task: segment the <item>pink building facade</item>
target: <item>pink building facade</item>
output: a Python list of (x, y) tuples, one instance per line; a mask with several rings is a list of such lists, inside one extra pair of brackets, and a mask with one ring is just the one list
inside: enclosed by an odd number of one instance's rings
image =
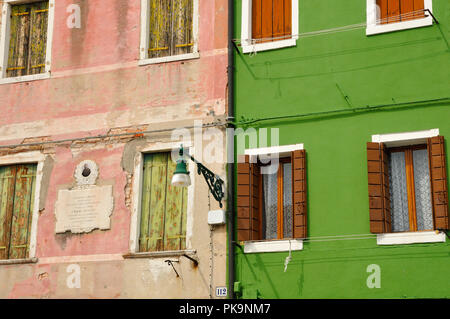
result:
[[(0, 261), (0, 298), (215, 298), (214, 288), (226, 285), (226, 225), (208, 225), (208, 210), (220, 209), (218, 203), (208, 196), (208, 187), (192, 162), (188, 165), (192, 181), (186, 192), (183, 245), (180, 249), (143, 251), (139, 245), (145, 191), (145, 155), (170, 151), (181, 143), (180, 135), (173, 133), (175, 129), (185, 128), (185, 145), (200, 156), (209, 145), (206, 136), (217, 145), (223, 145), (222, 153), (225, 157), (225, 125), (227, 110), (227, 0), (189, 0), (192, 22), (188, 44), (172, 44), (178, 48), (189, 47), (184, 52), (155, 58), (147, 53), (159, 50), (152, 42), (151, 30), (155, 7), (153, 0), (48, 0), (47, 24), (43, 62), (39, 73), (11, 76), (8, 72), (20, 70), (21, 66), (11, 67), (12, 42), (15, 14), (22, 18), (28, 11), (14, 13), (15, 7), (35, 1), (3, 1), (2, 6), (2, 70), (0, 82), (0, 167), (11, 167), (31, 163), (36, 166), (30, 193), (28, 220), (16, 222), (23, 227), (28, 222), (24, 252), (19, 259), (6, 255)], [(102, 200), (91, 202), (85, 197), (78, 199), (87, 202), (83, 209), (94, 203), (93, 211), (107, 214), (93, 229), (76, 229), (77, 221), (67, 221), (62, 232), (56, 224), (75, 207), (76, 199), (64, 199), (63, 193), (92, 189), (104, 189)], [(88, 161), (98, 177), (92, 182), (77, 180), (77, 166)], [(204, 163), (225, 180), (225, 164), (211, 161)], [(4, 225), (3, 234), (11, 253), (13, 245), (14, 229)], [(15, 224), (15, 212), (12, 218), (2, 220)], [(31, 17), (41, 12), (30, 8)]]

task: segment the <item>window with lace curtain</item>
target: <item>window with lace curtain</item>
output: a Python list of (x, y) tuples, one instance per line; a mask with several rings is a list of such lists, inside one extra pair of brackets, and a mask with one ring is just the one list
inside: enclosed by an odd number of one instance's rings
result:
[(260, 176), (262, 186), (260, 190), (260, 194), (262, 201), (261, 213), (262, 231), (262, 239), (275, 239), (292, 238), (293, 231), (292, 230), (292, 176), (291, 169), (292, 167), (290, 158), (284, 158), (280, 160), (277, 172), (273, 174), (265, 174)]
[[(380, 142), (367, 142), (368, 179), (370, 222), (370, 232), (379, 234), (401, 232), (412, 232), (436, 230), (445, 230), (449, 228), (448, 217), (448, 199), (446, 162), (444, 137), (436, 134), (430, 131), (390, 134), (386, 134), (385, 139), (380, 141), (380, 136), (372, 136)], [(405, 140), (395, 139), (399, 136), (406, 136), (415, 142), (410, 144)]]
[(429, 159), (426, 145), (417, 145), (413, 146), (388, 149), (389, 155), (389, 175), (390, 184), (392, 232), (412, 231), (433, 230), (433, 217), (429, 165)]
[(295, 151), (289, 146), (284, 146), (288, 150), (280, 154), (278, 165), (272, 163), (265, 164), (258, 160), (258, 155), (252, 155), (252, 161), (247, 154), (244, 161), (238, 163), (237, 192), (238, 240), (242, 241), (259, 240), (269, 240), (299, 238), (305, 238), (307, 234), (306, 207), (306, 156), (305, 150), (299, 149), (294, 145)]

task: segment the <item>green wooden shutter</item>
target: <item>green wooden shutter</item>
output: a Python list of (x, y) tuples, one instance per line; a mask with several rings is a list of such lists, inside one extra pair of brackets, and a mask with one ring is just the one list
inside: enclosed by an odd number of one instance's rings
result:
[(34, 74), (43, 73), (45, 70), (46, 46), (47, 42), (47, 35), (48, 13), (48, 2), (39, 2), (32, 5), (31, 14), (30, 48), (30, 51), (28, 63), (28, 74)]
[(26, 165), (16, 165), (0, 167), (0, 259), (17, 259), (26, 258), (29, 254), (29, 247), (31, 224), (35, 188), (36, 166), (31, 163)]
[(10, 38), (8, 61), (8, 66), (6, 71), (7, 77), (11, 77), (20, 76), (28, 74), (28, 63), (30, 28), (30, 15), (31, 9), (29, 5), (13, 5), (11, 9)]
[(11, 235), (9, 257), (11, 259), (27, 258), (29, 247), (29, 237), (31, 226), (31, 221), (33, 208), (34, 188), (36, 173), (36, 166), (31, 164), (26, 165), (18, 165), (17, 170), (14, 197), (14, 202), (11, 226)]
[(171, 185), (171, 179), (175, 171), (176, 165), (171, 159), (170, 154), (167, 155), (168, 162), (167, 182), (166, 197), (165, 226), (164, 237), (164, 250), (177, 250), (185, 248), (185, 238), (186, 234), (184, 224), (186, 224), (186, 210), (185, 210), (187, 199), (187, 187), (175, 187)]
[(9, 259), (9, 251), (11, 232), (11, 223), (14, 200), (14, 191), (16, 175), (16, 166), (1, 166), (0, 169), (0, 259)]
[(142, 200), (139, 248), (140, 251), (151, 251), (174, 250), (184, 249), (186, 245), (185, 239), (186, 233), (187, 193), (187, 188), (171, 187), (171, 180), (176, 164), (170, 160), (170, 153), (156, 153), (144, 155), (144, 171)]

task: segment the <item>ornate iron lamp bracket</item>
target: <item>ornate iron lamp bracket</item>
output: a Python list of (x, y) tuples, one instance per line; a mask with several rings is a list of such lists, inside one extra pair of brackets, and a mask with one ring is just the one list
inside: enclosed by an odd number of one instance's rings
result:
[(219, 202), (220, 208), (223, 206), (221, 202), (224, 196), (224, 193), (223, 188), (224, 182), (219, 176), (215, 174), (202, 164), (189, 155), (190, 159), (197, 164), (197, 171), (199, 175), (202, 174), (214, 198)]

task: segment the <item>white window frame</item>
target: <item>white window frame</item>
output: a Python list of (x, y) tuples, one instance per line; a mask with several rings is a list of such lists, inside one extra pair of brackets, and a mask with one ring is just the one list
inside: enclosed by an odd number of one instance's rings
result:
[[(384, 245), (407, 244), (418, 243), (422, 243), (445, 242), (446, 238), (445, 234), (437, 231), (419, 231), (415, 232), (401, 232), (377, 234), (377, 245)], [(391, 147), (407, 146), (411, 145), (426, 144), (428, 138), (439, 136), (439, 129), (432, 129), (428, 130), (397, 133), (372, 135), (372, 142), (379, 143), (384, 143), (388, 148)]]
[[(424, 18), (405, 21), (392, 23), (382, 24), (377, 24), (376, 22), (379, 18), (379, 10), (377, 9), (376, 0), (366, 0), (367, 2), (366, 8), (367, 22), (366, 31), (366, 35), (372, 35), (390, 32), (415, 28), (433, 25), (433, 18), (430, 16)], [(428, 9), (432, 13), (432, 0), (424, 0), (424, 9)]]
[(260, 43), (252, 44), (252, 0), (242, 0), (242, 12), (241, 35), (241, 44), (243, 53), (249, 53), (269, 50), (281, 48), (288, 47), (296, 46), (297, 41), (299, 32), (299, 5), (298, 0), (292, 0), (292, 14), (291, 18), (292, 26), (292, 38), (283, 40), (268, 42), (264, 43)]
[[(15, 154), (8, 155), (0, 157), (0, 165), (3, 166), (9, 165), (28, 164), (37, 164), (36, 176), (35, 185), (35, 192), (33, 207), (30, 234), (29, 250), (29, 254), (25, 260), (30, 260), (36, 258), (37, 232), (38, 223), (39, 215), (39, 209), (40, 195), (43, 173), (44, 162), (46, 157), (45, 155), (38, 151), (33, 151), (29, 152), (26, 152)], [(20, 262), (21, 260), (7, 259), (3, 261), (6, 261), (10, 263)]]
[[(136, 152), (134, 160), (133, 185), (132, 200), (132, 208), (129, 245), (129, 250), (130, 254), (148, 256), (167, 256), (172, 254), (175, 255), (181, 250), (173, 251), (143, 252), (139, 251), (140, 224), (141, 216), (141, 206), (143, 187), (143, 173), (144, 155), (148, 153), (173, 152), (171, 151), (179, 148), (179, 142), (169, 142), (167, 143), (158, 143), (146, 146)], [(192, 184), (188, 188), (186, 222), (186, 249), (181, 251), (191, 252), (191, 244), (193, 225), (194, 208), (195, 172), (196, 170), (191, 161), (187, 161), (187, 166)], [(184, 141), (183, 146), (185, 151), (189, 151), (190, 155), (194, 153), (194, 149), (189, 141)]]
[[(303, 239), (289, 238), (291, 239), (282, 239), (250, 241), (244, 241), (244, 253), (253, 253), (274, 252), (297, 251), (303, 250)], [(294, 145), (275, 146), (250, 149), (245, 150), (244, 154), (250, 156), (250, 162), (255, 162), (257, 156), (262, 155), (278, 154), (280, 158), (286, 157), (290, 156), (291, 152), (304, 149), (304, 144), (292, 144)]]
[(170, 56), (154, 58), (148, 58), (149, 40), (150, 36), (149, 32), (150, 10), (150, 0), (141, 0), (141, 24), (140, 47), (140, 57), (138, 63), (140, 65), (144, 65), (162, 63), (175, 61), (179, 61), (191, 59), (195, 59), (200, 57), (198, 49), (198, 37), (199, 5), (199, 0), (193, 0), (193, 44), (193, 52), (191, 53)]
[(38, 80), (51, 78), (51, 62), (52, 44), (54, 20), (55, 0), (48, 0), (49, 4), (48, 14), (47, 37), (45, 67), (44, 73), (13, 77), (6, 77), (6, 72), (8, 61), (10, 34), (10, 25), (11, 5), (25, 4), (42, 1), (43, 0), (3, 0), (2, 14), (0, 46), (0, 84), (4, 84)]

